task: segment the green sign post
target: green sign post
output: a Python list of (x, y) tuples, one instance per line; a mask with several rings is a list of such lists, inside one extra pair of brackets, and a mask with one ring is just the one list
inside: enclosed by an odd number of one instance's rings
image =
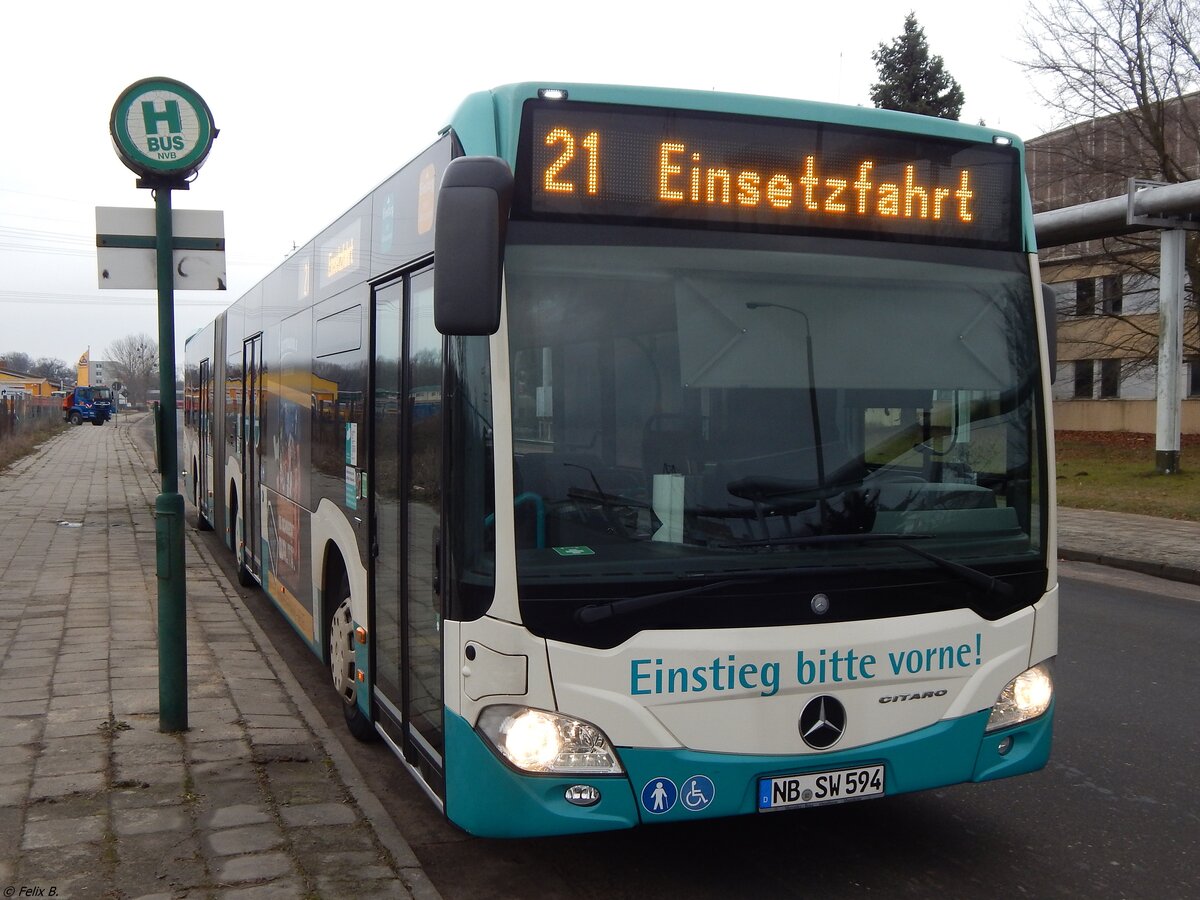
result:
[(158, 77), (141, 80), (125, 89), (114, 104), (110, 119), (110, 133), (120, 160), (139, 176), (136, 187), (153, 191), (155, 199), (155, 240), (159, 325), (161, 421), (161, 442), (166, 451), (160, 461), (161, 491), (156, 499), (160, 731), (182, 731), (188, 728), (187, 693), (186, 589), (184, 563), (184, 504), (178, 485), (173, 295), (174, 289), (171, 190), (189, 188), (189, 181), (204, 161), (218, 132), (206, 103), (190, 87), (172, 79)]

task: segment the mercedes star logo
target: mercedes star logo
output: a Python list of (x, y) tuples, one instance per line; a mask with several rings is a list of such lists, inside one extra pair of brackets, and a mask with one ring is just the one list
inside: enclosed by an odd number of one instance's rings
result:
[(830, 748), (839, 741), (845, 730), (847, 717), (843, 705), (832, 696), (822, 695), (813, 699), (805, 706), (799, 721), (799, 730), (802, 738), (812, 749), (823, 750)]

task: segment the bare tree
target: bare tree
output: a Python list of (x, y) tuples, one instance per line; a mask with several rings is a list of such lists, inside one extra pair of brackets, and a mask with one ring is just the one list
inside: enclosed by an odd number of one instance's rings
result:
[(158, 351), (157, 342), (144, 333), (122, 337), (110, 344), (106, 352), (108, 357), (114, 364), (116, 378), (124, 387), (132, 405), (145, 405), (148, 390), (152, 387), (158, 373)]
[(0, 367), (8, 371), (24, 374), (32, 374), (33, 360), (29, 355), (23, 352), (15, 351), (10, 351), (0, 355)]
[[(1197, 107), (1176, 102), (1196, 87), (1200, 76), (1200, 60), (1196, 55), (1197, 13), (1191, 0), (1056, 0), (1031, 9), (1031, 22), (1024, 35), (1032, 56), (1025, 66), (1035, 76), (1034, 85), (1044, 105), (1056, 112), (1061, 125), (1076, 127), (1075, 158), (1097, 183), (1106, 176), (1121, 188), (1132, 167), (1140, 177), (1176, 182), (1194, 178), (1193, 168), (1179, 159), (1175, 130), (1181, 128), (1195, 140)], [(1114, 117), (1121, 141), (1096, 140), (1092, 120)]]
[[(1031, 55), (1025, 64), (1043, 103), (1056, 113), (1061, 129), (1028, 143), (1034, 211), (1124, 194), (1129, 177), (1171, 183), (1200, 177), (1200, 93), (1190, 93), (1200, 86), (1200, 14), (1194, 0), (1055, 0), (1032, 7), (1025, 37)], [(1146, 305), (1105, 297), (1090, 297), (1068, 294), (1060, 298), (1060, 316), (1088, 318), (1069, 323), (1064, 337), (1075, 342), (1082, 357), (1122, 359), (1126, 374), (1153, 367), (1158, 323)], [(1063, 273), (1100, 269), (1115, 276), (1157, 276), (1158, 233), (1151, 232), (1063, 247), (1046, 255), (1047, 268), (1059, 263)], [(1199, 355), (1193, 285), (1200, 284), (1200, 240), (1190, 235), (1186, 260), (1190, 310), (1185, 330), (1185, 354)]]
[(74, 381), (77, 374), (75, 369), (70, 366), (61, 358), (39, 357), (33, 365), (30, 373), (43, 377), (56, 384), (63, 384)]

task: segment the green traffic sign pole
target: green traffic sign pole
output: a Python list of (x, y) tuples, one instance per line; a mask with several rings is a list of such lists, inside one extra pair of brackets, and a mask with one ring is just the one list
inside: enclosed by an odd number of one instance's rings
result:
[(160, 183), (155, 192), (157, 290), (158, 295), (161, 419), (161, 445), (165, 450), (160, 461), (161, 489), (155, 503), (157, 560), (160, 732), (182, 731), (188, 729), (187, 684), (186, 592), (183, 537), (184, 503), (177, 484), (177, 445), (173, 294), (173, 240), (171, 187)]
[(109, 128), (119, 159), (140, 177), (137, 187), (153, 189), (155, 196), (156, 285), (158, 294), (160, 373), (160, 457), (161, 490), (155, 502), (157, 563), (160, 732), (184, 731), (188, 728), (187, 697), (186, 589), (184, 561), (184, 504), (177, 483), (178, 455), (176, 418), (173, 231), (171, 189), (188, 189), (188, 181), (203, 163), (218, 132), (206, 103), (192, 88), (173, 79), (155, 76), (132, 84), (119, 96), (111, 111)]

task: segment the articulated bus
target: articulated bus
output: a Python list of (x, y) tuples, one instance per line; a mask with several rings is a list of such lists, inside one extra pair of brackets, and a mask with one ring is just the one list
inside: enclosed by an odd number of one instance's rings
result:
[(1043, 768), (1050, 752), (1058, 609), (1049, 386), (1052, 309), (1039, 281), (1021, 142), (988, 128), (886, 111), (718, 93), (576, 84), (514, 84), (469, 96), (429, 148), (351, 208), (186, 344), (185, 493), (234, 553), (243, 582), (260, 585), (304, 641), (325, 660), (354, 736), (384, 740), (452, 823), (479, 836), (549, 835), (780, 811), (1014, 776)]

